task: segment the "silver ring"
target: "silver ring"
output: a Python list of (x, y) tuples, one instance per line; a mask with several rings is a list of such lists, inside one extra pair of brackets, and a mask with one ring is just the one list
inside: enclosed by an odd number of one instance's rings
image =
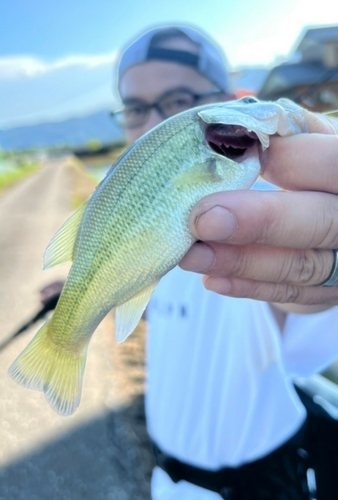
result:
[(320, 286), (325, 287), (333, 287), (338, 285), (338, 250), (333, 250), (334, 260), (332, 268), (328, 277), (325, 281), (320, 284)]

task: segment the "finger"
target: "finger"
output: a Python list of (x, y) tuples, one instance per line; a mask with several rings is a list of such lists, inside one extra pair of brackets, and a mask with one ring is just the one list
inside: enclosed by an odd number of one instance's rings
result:
[(261, 282), (257, 281), (232, 278), (221, 278), (204, 276), (203, 281), (205, 288), (216, 293), (236, 298), (248, 298), (263, 301), (277, 303), (307, 305), (318, 305), (322, 304), (326, 306), (334, 305), (338, 305), (338, 287), (327, 288), (323, 287), (302, 287), (290, 284), (270, 283)]
[(277, 191), (264, 192), (252, 191), (230, 191), (209, 195), (196, 204), (191, 213), (190, 220), (190, 228), (197, 240), (225, 242), (232, 244), (255, 244), (277, 246), (300, 249), (305, 248), (316, 248), (331, 249), (338, 248), (338, 197), (330, 194), (309, 192), (300, 193)]
[(294, 190), (311, 190), (327, 192), (338, 194), (338, 136), (334, 135), (312, 134), (302, 134), (288, 137), (273, 137), (269, 146), (263, 167), (262, 176), (267, 180), (285, 189)]
[(315, 113), (305, 110), (304, 109), (306, 123), (309, 133), (330, 134), (335, 134), (338, 130), (338, 121), (336, 117), (332, 117), (329, 113), (327, 114)]
[(307, 286), (318, 285), (326, 280), (332, 269), (334, 258), (332, 250), (299, 250), (250, 245), (246, 246), (240, 246), (220, 244), (199, 244), (193, 246), (180, 263), (181, 269), (202, 273), (211, 276), (242, 278), (270, 282), (294, 284), (298, 286)]

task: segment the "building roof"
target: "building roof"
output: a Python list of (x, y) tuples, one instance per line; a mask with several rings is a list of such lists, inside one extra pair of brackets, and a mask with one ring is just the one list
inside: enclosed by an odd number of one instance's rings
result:
[(338, 40), (338, 25), (332, 25), (332, 26), (312, 28), (307, 29), (299, 44), (299, 47), (305, 39), (310, 39), (318, 43), (324, 43)]
[(301, 86), (315, 85), (325, 81), (338, 81), (338, 67), (332, 68), (328, 68), (319, 62), (299, 62), (301, 63), (283, 64), (272, 69), (263, 83), (258, 93), (258, 97), (264, 99), (280, 94), (289, 89)]

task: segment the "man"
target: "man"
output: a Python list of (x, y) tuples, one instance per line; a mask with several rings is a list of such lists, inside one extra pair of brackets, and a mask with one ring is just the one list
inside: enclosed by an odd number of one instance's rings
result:
[[(120, 62), (119, 73), (124, 78), (119, 80), (119, 89), (124, 105), (125, 134), (130, 143), (161, 122), (166, 118), (197, 105), (233, 99), (234, 95), (230, 91), (229, 78), (225, 65), (217, 51), (210, 43), (202, 47), (204, 52), (199, 55), (199, 45), (186, 37), (179, 36), (178, 29), (169, 29), (154, 33), (150, 32), (144, 36), (137, 47), (132, 46), (124, 54)], [(144, 62), (139, 65), (140, 56), (136, 50), (147, 51)], [(197, 71), (199, 65), (204, 67), (202, 72)], [(210, 79), (205, 76), (210, 71)]]
[[(294, 328), (286, 323), (283, 331), (267, 303), (221, 297), (204, 289), (198, 275), (186, 273), (177, 267), (162, 279), (153, 296), (147, 314), (149, 325), (148, 358), (148, 385), (146, 397), (146, 410), (148, 431), (153, 442), (157, 463), (152, 479), (152, 496), (154, 500), (215, 500), (219, 499), (254, 500), (267, 499), (304, 500), (309, 498), (306, 476), (306, 453), (300, 449), (303, 437), (306, 412), (293, 387), (292, 377), (315, 372), (331, 362), (338, 351), (338, 338), (329, 347), (323, 344), (317, 358), (318, 325), (306, 324), (308, 338), (295, 335)], [(128, 47), (121, 57), (118, 69), (118, 88), (124, 107), (124, 123), (127, 139), (132, 142), (168, 117), (193, 106), (232, 98), (225, 64), (221, 53), (209, 39), (193, 29), (176, 27), (154, 29), (142, 36)], [(327, 322), (330, 311), (316, 316), (320, 321)], [(304, 361), (303, 350), (310, 344), (313, 350)], [(332, 328), (338, 325), (338, 318), (336, 314), (330, 318)]]

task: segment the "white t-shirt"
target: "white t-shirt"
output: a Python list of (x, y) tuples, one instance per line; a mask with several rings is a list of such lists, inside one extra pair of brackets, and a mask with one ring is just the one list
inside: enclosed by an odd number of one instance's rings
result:
[[(234, 299), (221, 296), (205, 290), (199, 275), (182, 271), (178, 266), (164, 277), (157, 288), (148, 308), (149, 331), (148, 344), (148, 386), (146, 394), (146, 409), (148, 430), (152, 438), (163, 451), (189, 464), (208, 469), (216, 469), (227, 466), (235, 467), (262, 457), (280, 446), (296, 432), (305, 419), (305, 410), (293, 387), (291, 378), (316, 372), (333, 361), (338, 352), (338, 308), (315, 315), (289, 315), (282, 335), (268, 304), (247, 299)], [(213, 499), (215, 494), (191, 485), (176, 485), (157, 467), (153, 479), (153, 498), (181, 498), (177, 490), (186, 486), (196, 497), (198, 489), (203, 491), (203, 499)], [(158, 492), (168, 483), (168, 495), (158, 496)]]

